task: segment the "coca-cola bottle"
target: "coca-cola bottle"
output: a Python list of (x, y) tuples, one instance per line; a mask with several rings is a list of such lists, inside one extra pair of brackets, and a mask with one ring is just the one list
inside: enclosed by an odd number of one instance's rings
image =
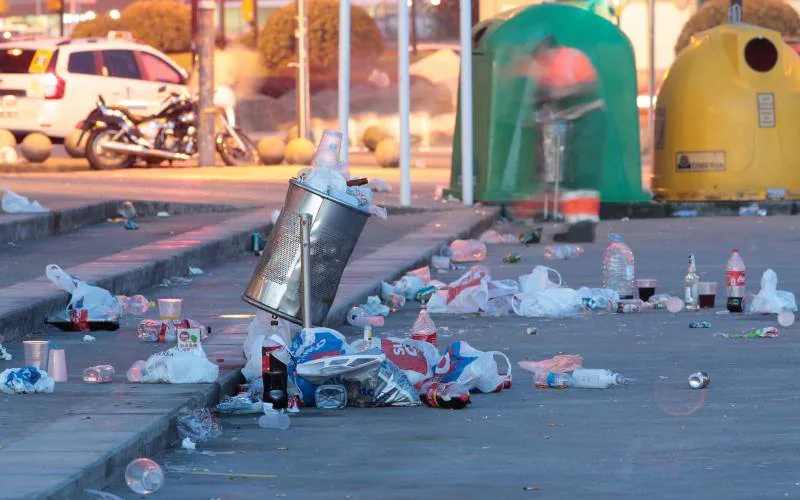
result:
[[(265, 339), (262, 348), (262, 364), (263, 382), (264, 388), (262, 400), (266, 403), (271, 404), (273, 409), (278, 410), (287, 409), (289, 400), (288, 395), (288, 374), (289, 356), (285, 346), (272, 340), (269, 335)], [(279, 332), (279, 325), (277, 319), (272, 319), (270, 332)]]
[(414, 340), (423, 341), (436, 345), (436, 339), (437, 329), (435, 324), (423, 305), (417, 318), (412, 326), (411, 337)]
[(727, 306), (727, 310), (732, 313), (739, 313), (743, 312), (743, 300), (746, 289), (746, 269), (745, 264), (739, 253), (739, 249), (733, 249), (732, 254), (727, 263), (726, 272)]
[(462, 385), (456, 382), (445, 383), (435, 380), (424, 383), (420, 391), (422, 401), (428, 406), (436, 408), (459, 409), (465, 408), (470, 402), (470, 395), (469, 390)]

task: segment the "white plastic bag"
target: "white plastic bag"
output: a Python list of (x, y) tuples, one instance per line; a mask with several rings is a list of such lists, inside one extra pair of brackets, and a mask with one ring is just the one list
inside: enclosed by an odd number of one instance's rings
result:
[[(270, 314), (264, 311), (259, 310), (256, 314), (248, 328), (248, 334), (243, 347), (246, 361), (245, 365), (241, 370), (242, 374), (248, 382), (263, 376), (262, 358), (262, 347), (270, 328), (272, 319)], [(290, 346), (292, 341), (289, 326), (283, 319), (278, 320), (280, 338), (272, 340), (286, 346)]]
[(582, 309), (582, 300), (581, 296), (577, 291), (567, 288), (551, 288), (533, 293), (523, 293), (512, 296), (512, 306), (514, 311), (517, 316), (559, 318), (574, 315), (580, 313)]
[(619, 293), (613, 290), (605, 288), (591, 288), (583, 287), (577, 290), (582, 299), (592, 299), (590, 308), (596, 310), (607, 310), (610, 303), (618, 302), (620, 299)]
[[(537, 265), (531, 274), (519, 276), (520, 290), (523, 294), (533, 293), (553, 288), (557, 288), (561, 286), (562, 280), (560, 274), (554, 269), (545, 266)], [(550, 279), (550, 273), (553, 273), (557, 279), (557, 283)]]
[(797, 307), (794, 294), (790, 292), (777, 290), (777, 274), (771, 269), (767, 269), (763, 274), (761, 280), (761, 289), (752, 301), (748, 309), (748, 313), (767, 313), (776, 314), (785, 311), (797, 311)]
[(486, 309), (489, 298), (489, 288), (488, 284), (491, 280), (488, 271), (485, 267), (475, 265), (457, 280), (449, 284), (447, 288), (434, 292), (429, 300), (427, 307), (429, 312), (434, 313), (467, 314), (477, 313)]
[(32, 202), (26, 197), (19, 195), (8, 189), (3, 189), (3, 195), (2, 202), (0, 202), (0, 207), (4, 213), (36, 213), (49, 212), (49, 209), (45, 208), (37, 201)]
[(47, 372), (41, 371), (33, 367), (22, 367), (24, 368), (8, 369), (0, 372), (0, 393), (13, 394), (50, 393), (54, 391), (55, 382), (53, 378), (49, 376)]
[(168, 350), (150, 355), (142, 372), (140, 382), (145, 383), (161, 383), (180, 384), (215, 383), (219, 374), (219, 367), (209, 361), (202, 350), (182, 351), (175, 347)]
[[(456, 382), (471, 390), (476, 389), (483, 393), (498, 392), (503, 389), (506, 381), (511, 379), (512, 368), (510, 362), (505, 354), (499, 351), (492, 351), (484, 352), (476, 349), (464, 341), (458, 341), (447, 346), (440, 361), (434, 370), (435, 376), (445, 383)], [(500, 373), (495, 356), (502, 358), (507, 365), (507, 369), (504, 373)]]
[(56, 287), (71, 294), (71, 299), (67, 307), (67, 311), (74, 310), (86, 310), (88, 314), (88, 320), (103, 320), (118, 321), (122, 313), (122, 308), (118, 299), (108, 291), (102, 288), (90, 285), (75, 277), (70, 275), (53, 263), (46, 267), (46, 276)]

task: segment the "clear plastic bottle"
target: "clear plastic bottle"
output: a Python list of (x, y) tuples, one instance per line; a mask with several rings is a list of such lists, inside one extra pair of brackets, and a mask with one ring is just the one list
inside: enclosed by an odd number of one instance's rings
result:
[(734, 247), (732, 254), (727, 263), (726, 269), (727, 311), (734, 313), (739, 313), (743, 312), (743, 301), (746, 291), (746, 267), (744, 262), (739, 254), (739, 250)]
[(147, 362), (143, 360), (139, 360), (134, 362), (128, 370), (126, 375), (129, 382), (134, 383), (140, 383), (142, 375), (145, 370)]
[(419, 314), (412, 327), (411, 334), (411, 338), (415, 340), (428, 342), (436, 346), (436, 337), (437, 331), (436, 326), (432, 319), (428, 313), (426, 308), (423, 306)]
[(141, 495), (148, 495), (157, 491), (165, 483), (165, 476), (160, 466), (154, 461), (148, 458), (139, 458), (130, 462), (125, 471), (125, 477), (128, 487), (135, 493)]
[(485, 244), (477, 240), (455, 240), (450, 244), (451, 257), (451, 261), (456, 263), (465, 262), (472, 262), (483, 261), (487, 255), (487, 248)]
[(270, 403), (264, 402), (263, 407), (264, 415), (259, 418), (258, 423), (259, 427), (265, 429), (275, 429), (286, 430), (290, 428), (290, 420), (288, 415), (284, 412), (275, 410)]
[(541, 388), (557, 388), (562, 389), (570, 386), (570, 375), (566, 373), (555, 372), (538, 371), (534, 373), (534, 386)]
[(570, 387), (583, 388), (607, 388), (613, 385), (620, 385), (624, 383), (624, 378), (619, 374), (606, 369), (587, 369), (581, 368), (575, 370), (572, 374), (569, 383)]
[(149, 301), (143, 295), (135, 295), (131, 297), (120, 295), (117, 297), (122, 307), (123, 313), (138, 316), (146, 314), (150, 307)]
[(111, 382), (113, 377), (115, 374), (115, 370), (113, 366), (109, 365), (97, 365), (85, 369), (83, 373), (83, 382), (97, 384)]
[(621, 299), (632, 299), (634, 295), (635, 285), (635, 264), (633, 252), (624, 242), (621, 236), (613, 233), (608, 235), (611, 243), (604, 253), (603, 268), (603, 287), (613, 290), (619, 293)]
[(545, 248), (544, 255), (548, 260), (566, 260), (575, 258), (583, 254), (584, 250), (583, 247), (575, 245), (552, 245)]

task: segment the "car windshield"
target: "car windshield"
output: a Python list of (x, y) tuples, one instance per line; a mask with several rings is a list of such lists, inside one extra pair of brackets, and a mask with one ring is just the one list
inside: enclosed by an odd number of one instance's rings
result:
[(0, 73), (7, 74), (25, 74), (29, 72), (29, 68), (36, 52), (35, 50), (14, 48), (3, 48), (0, 52)]

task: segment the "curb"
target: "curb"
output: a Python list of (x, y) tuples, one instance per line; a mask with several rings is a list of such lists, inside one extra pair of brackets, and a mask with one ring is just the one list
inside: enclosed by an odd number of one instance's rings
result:
[[(0, 222), (0, 245), (38, 239), (67, 233), (119, 216), (117, 210), (122, 201), (113, 200), (86, 205), (43, 213), (29, 214), (4, 214), (12, 218), (6, 221)], [(248, 207), (228, 205), (194, 204), (140, 201), (132, 201), (137, 212), (137, 216), (154, 216), (159, 212), (164, 211), (174, 215), (216, 212), (224, 212), (240, 210)]]

